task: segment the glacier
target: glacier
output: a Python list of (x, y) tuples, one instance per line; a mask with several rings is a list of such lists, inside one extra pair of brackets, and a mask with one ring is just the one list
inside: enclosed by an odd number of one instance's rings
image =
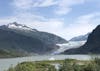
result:
[(66, 50), (74, 48), (78, 48), (86, 43), (86, 41), (69, 41), (68, 43), (60, 44), (55, 44), (60, 47), (58, 48), (60, 49), (55, 50), (52, 54), (52, 55), (59, 54), (62, 52), (66, 51)]

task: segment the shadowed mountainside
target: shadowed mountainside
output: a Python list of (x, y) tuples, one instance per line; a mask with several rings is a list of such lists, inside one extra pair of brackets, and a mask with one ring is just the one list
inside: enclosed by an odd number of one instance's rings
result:
[(0, 51), (2, 51), (2, 53), (0, 53), (1, 57), (3, 57), (3, 54), (9, 56), (9, 55), (18, 56), (26, 55), (41, 54), (48, 54), (55, 50), (59, 48), (56, 44), (59, 43), (64, 43), (68, 42), (64, 39), (60, 37), (50, 33), (37, 31), (36, 29), (32, 29), (24, 25), (19, 24), (15, 22), (13, 23), (11, 23), (7, 25), (0, 26)]

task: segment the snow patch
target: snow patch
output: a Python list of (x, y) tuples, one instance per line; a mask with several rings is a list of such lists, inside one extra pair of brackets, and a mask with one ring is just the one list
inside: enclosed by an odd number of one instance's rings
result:
[(28, 31), (26, 30), (34, 31), (36, 30), (33, 30), (33, 29), (22, 24), (18, 24), (15, 22), (13, 23), (11, 23), (6, 26), (11, 29), (21, 30)]

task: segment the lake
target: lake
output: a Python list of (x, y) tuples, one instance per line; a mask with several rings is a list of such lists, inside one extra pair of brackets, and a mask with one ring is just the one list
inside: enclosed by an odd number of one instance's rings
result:
[(58, 60), (71, 59), (84, 60), (88, 60), (92, 57), (88, 55), (38, 55), (40, 56), (35, 56), (25, 57), (11, 58), (6, 58), (8, 59), (3, 58), (5, 59), (0, 59), (0, 71), (3, 71), (8, 69), (9, 67), (17, 65), (19, 63), (26, 61), (37, 61), (50, 60)]

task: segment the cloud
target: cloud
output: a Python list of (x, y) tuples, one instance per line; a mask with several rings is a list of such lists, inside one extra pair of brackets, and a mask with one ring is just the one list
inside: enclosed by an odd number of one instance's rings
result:
[(56, 8), (51, 10), (53, 11), (51, 12), (53, 12), (57, 15), (61, 15), (68, 14), (71, 10), (72, 12), (72, 6), (80, 4), (82, 4), (87, 0), (13, 0), (13, 4), (12, 2), (13, 6), (14, 6), (18, 9), (20, 9), (24, 10), (22, 9), (26, 10), (36, 8), (43, 8), (53, 6)]
[(57, 9), (56, 8), (55, 13), (59, 15), (63, 15), (68, 13), (72, 10), (72, 6), (79, 4), (82, 4), (86, 1), (84, 0), (60, 0), (58, 4)]
[[(91, 13), (78, 17), (76, 22), (75, 23), (79, 24), (83, 24), (87, 26), (88, 29), (86, 30), (91, 30), (92, 29), (98, 25), (100, 21), (99, 22), (100, 16), (100, 12), (94, 12), (96, 13)], [(89, 27), (90, 27), (90, 28), (89, 29)]]
[[(5, 24), (15, 21), (17, 21), (19, 23), (24, 24), (32, 28), (36, 29), (40, 31), (43, 31), (55, 34), (60, 36), (68, 40), (73, 37), (76, 36), (82, 35), (92, 31), (99, 23), (97, 22), (100, 22), (100, 13), (98, 12), (99, 13), (94, 13), (83, 15), (80, 16), (76, 18), (73, 22), (74, 23), (70, 23), (70, 25), (65, 26), (65, 24), (64, 20), (63, 20), (56, 18), (51, 18), (49, 19), (45, 17), (41, 16), (33, 15), (29, 13), (28, 15), (28, 13), (24, 14), (21, 14), (21, 13), (18, 15), (3, 19), (0, 20), (0, 23)], [(99, 18), (96, 18), (97, 17)]]
[(57, 1), (53, 0), (13, 0), (12, 5), (16, 7), (17, 8), (22, 9), (26, 9), (27, 10), (28, 9), (42, 7), (48, 7), (54, 5), (58, 4), (57, 3)]
[(53, 11), (56, 13), (54, 14), (60, 15), (64, 15), (68, 13), (72, 10), (72, 8), (62, 7), (63, 8), (59, 7), (58, 10)]
[(10, 17), (1, 18), (0, 21), (0, 25), (2, 25), (10, 23), (17, 20), (16, 19), (16, 18), (12, 16), (8, 16)]
[(32, 3), (33, 0), (13, 0), (12, 4), (15, 8), (22, 9), (30, 9), (32, 6), (33, 1)]
[(14, 16), (12, 16), (8, 18), (7, 17), (2, 19), (0, 19), (0, 24), (2, 25), (3, 24), (7, 24), (13, 22), (17, 22), (21, 24), (24, 24), (32, 28), (36, 29), (40, 31), (43, 31), (56, 34), (57, 35), (62, 36), (62, 30), (64, 26), (64, 24), (63, 20), (56, 18), (52, 18), (48, 19), (45, 17), (32, 14), (28, 13), (21, 13), (19, 14), (18, 14)]
[[(100, 18), (100, 12), (95, 12), (97, 13), (92, 13), (84, 15), (82, 15), (78, 17), (74, 20), (72, 24), (70, 24), (70, 26), (66, 29), (67, 30), (65, 31), (70, 33), (66, 36), (69, 36), (69, 38), (75, 36), (77, 36), (85, 34), (92, 31), (98, 24), (99, 26)], [(98, 17), (98, 18), (97, 19), (97, 17)]]
[(58, 2), (54, 0), (36, 0), (38, 1), (34, 3), (33, 6), (34, 7), (47, 7), (52, 6), (57, 4)]
[[(15, 9), (14, 8), (15, 14), (12, 16), (0, 19), (0, 23), (5, 24), (10, 23), (15, 21), (19, 23), (24, 24), (30, 27), (41, 31), (45, 31), (48, 32), (53, 33), (62, 37), (66, 39), (69, 39), (75, 36), (82, 35), (87, 33), (93, 30), (98, 24), (100, 17), (100, 12), (87, 14), (83, 15), (81, 15), (72, 20), (74, 22), (70, 23), (66, 23), (63, 19), (59, 18), (54, 18), (53, 16), (49, 18), (46, 17), (42, 15), (35, 14), (33, 10), (33, 12), (26, 11), (29, 9), (31, 9), (39, 7), (44, 7), (57, 6), (53, 9), (55, 9), (54, 12), (55, 13), (58, 15), (63, 15), (69, 13), (71, 10), (72, 12), (72, 6), (79, 4), (82, 4), (86, 1), (84, 0), (13, 0), (13, 3), (12, 3), (15, 8)], [(20, 9), (22, 11), (17, 11), (15, 10)]]
[(92, 13), (78, 17), (77, 20), (78, 20), (77, 23), (81, 23), (86, 24), (84, 23), (89, 23), (93, 20), (91, 19), (96, 19), (94, 18), (100, 16), (100, 12), (94, 12), (96, 13)]

